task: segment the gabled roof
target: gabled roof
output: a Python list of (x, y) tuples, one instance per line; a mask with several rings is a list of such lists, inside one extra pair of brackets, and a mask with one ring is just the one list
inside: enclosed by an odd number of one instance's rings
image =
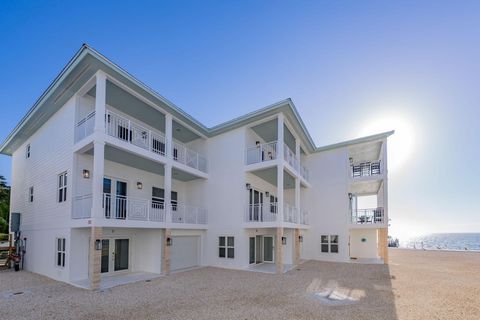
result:
[(85, 43), (68, 63), (7, 137), (0, 147), (0, 153), (11, 155), (15, 149), (27, 140), (30, 136), (71, 98), (81, 87), (87, 81), (100, 69), (156, 104), (206, 137), (211, 137), (278, 113), (282, 111), (293, 126), (305, 146), (309, 152), (325, 151), (326, 150), (387, 137), (394, 133), (392, 131), (372, 136), (340, 143), (320, 148), (316, 147), (292, 100), (289, 98), (210, 128), (202, 124), (180, 108), (95, 50)]

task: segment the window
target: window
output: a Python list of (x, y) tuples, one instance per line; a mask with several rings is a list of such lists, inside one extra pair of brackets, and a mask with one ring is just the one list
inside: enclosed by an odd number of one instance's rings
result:
[(324, 253), (338, 253), (338, 235), (321, 235), (321, 252)]
[(219, 257), (222, 258), (229, 258), (233, 259), (234, 257), (234, 237), (219, 236)]
[(67, 198), (67, 172), (65, 172), (58, 175), (58, 202), (65, 202)]
[(34, 188), (32, 185), (29, 189), (29, 193), (28, 200), (29, 202), (33, 202), (34, 198)]
[(31, 157), (30, 156), (31, 147), (29, 143), (26, 147), (26, 151), (25, 149), (26, 154), (25, 155), (27, 159)]
[(66, 242), (65, 238), (57, 238), (56, 241), (56, 265), (60, 267), (65, 267), (65, 256), (66, 246)]
[[(163, 209), (164, 207), (164, 195), (165, 193), (163, 188), (152, 187), (152, 208), (159, 208)], [(176, 211), (177, 209), (178, 193), (175, 191), (171, 191), (171, 199), (172, 211)]]
[(272, 195), (270, 195), (270, 212), (273, 213), (277, 213), (277, 206), (278, 198)]

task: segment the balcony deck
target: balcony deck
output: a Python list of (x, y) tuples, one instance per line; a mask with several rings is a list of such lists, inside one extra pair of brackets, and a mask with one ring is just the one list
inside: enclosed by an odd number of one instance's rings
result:
[(262, 227), (260, 228), (277, 227), (281, 225), (287, 227), (299, 227), (304, 228), (308, 226), (308, 212), (305, 210), (300, 210), (288, 204), (284, 204), (283, 216), (282, 218), (278, 212), (277, 203), (265, 203), (261, 204), (248, 204), (246, 207), (244, 219), (247, 228), (251, 228)]
[(354, 210), (351, 214), (351, 218), (350, 222), (351, 226), (358, 227), (379, 227), (384, 226), (387, 222), (385, 218), (384, 210), (381, 206), (377, 208), (361, 209)]

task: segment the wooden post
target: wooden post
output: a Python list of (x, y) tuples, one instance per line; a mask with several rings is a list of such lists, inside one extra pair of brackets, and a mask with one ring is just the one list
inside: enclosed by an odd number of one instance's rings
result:
[(100, 288), (101, 276), (101, 258), (102, 250), (96, 250), (96, 239), (101, 241), (103, 232), (102, 227), (91, 227), (90, 243), (89, 258), (89, 268), (90, 290), (97, 290)]
[(164, 233), (162, 253), (162, 273), (167, 276), (170, 272), (170, 246), (167, 245), (167, 239), (172, 237), (172, 234), (170, 229), (165, 229)]

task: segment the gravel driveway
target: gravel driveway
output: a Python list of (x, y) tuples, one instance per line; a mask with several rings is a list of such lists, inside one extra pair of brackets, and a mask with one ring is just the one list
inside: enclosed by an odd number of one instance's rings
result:
[[(403, 279), (402, 268), (396, 261), (406, 259), (402, 250), (392, 251), (392, 266), (336, 263), (309, 261), (283, 275), (268, 274), (245, 271), (238, 271), (208, 267), (175, 274), (150, 281), (125, 285), (102, 292), (93, 292), (77, 288), (31, 273), (6, 271), (0, 272), (0, 319), (207, 319), (414, 319), (431, 318), (432, 313), (419, 314), (423, 308), (408, 308), (408, 300), (424, 298), (415, 294), (415, 282), (408, 286), (396, 282), (398, 278)], [(408, 309), (399, 318), (395, 305), (400, 303)], [(477, 319), (478, 314), (463, 312), (462, 319)], [(459, 312), (464, 309), (462, 305), (456, 305)], [(478, 312), (478, 309), (469, 309), (469, 312)], [(403, 281), (408, 284), (408, 274)], [(390, 274), (392, 268), (397, 276)], [(394, 286), (402, 288), (400, 293)], [(442, 318), (440, 313), (435, 318)], [(473, 281), (472, 286), (479, 285)], [(433, 286), (430, 291), (436, 292)], [(410, 257), (407, 250), (406, 258)]]

